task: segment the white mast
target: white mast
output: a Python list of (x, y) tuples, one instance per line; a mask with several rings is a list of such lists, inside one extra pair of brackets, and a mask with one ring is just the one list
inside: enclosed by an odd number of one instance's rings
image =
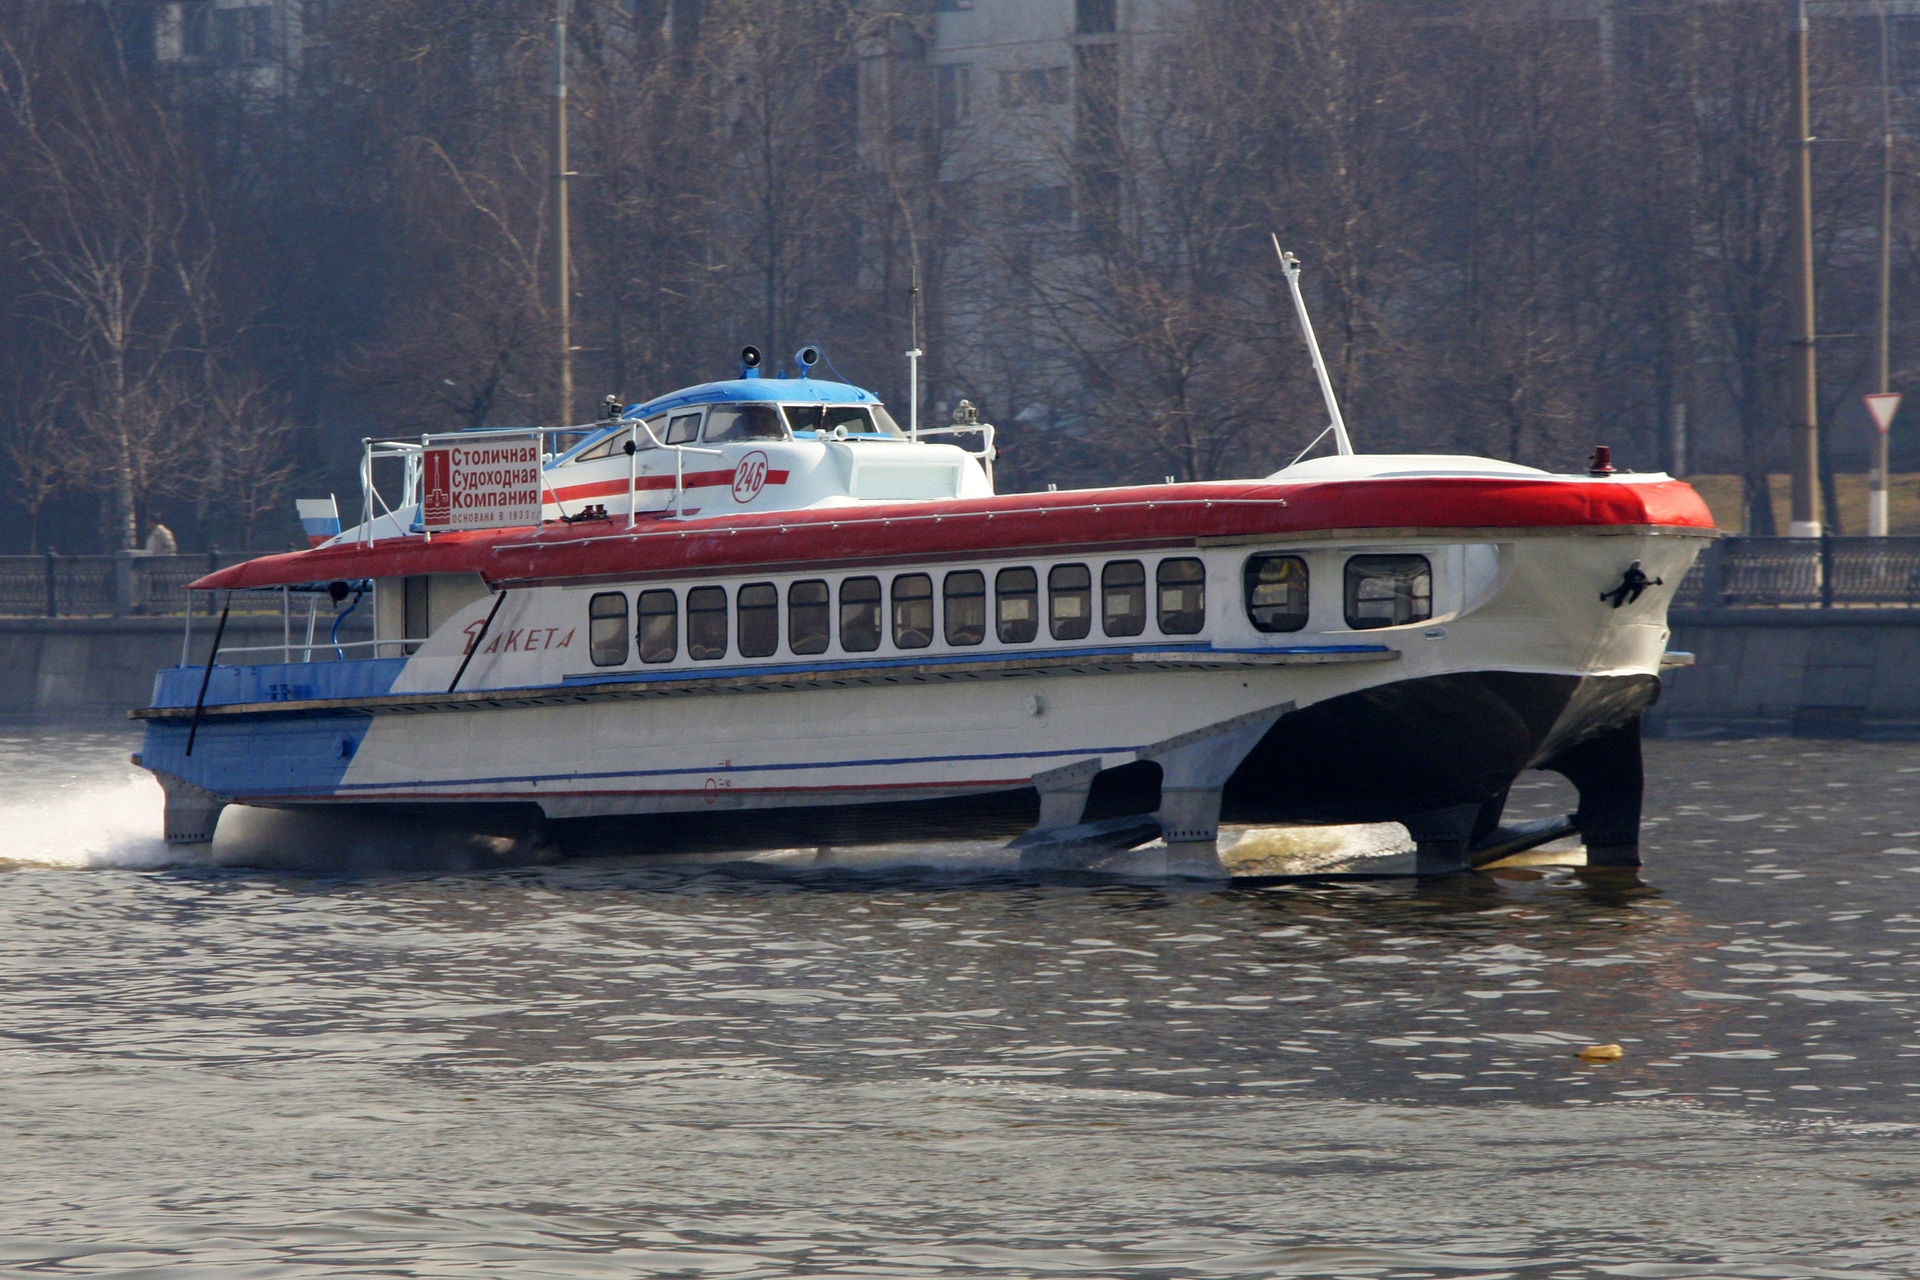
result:
[(1275, 233), (1272, 239), (1291, 293), (1298, 320), (1306, 342), (1330, 418), (1330, 425), (1335, 437), (1337, 452), (1342, 455), (1355, 454), (1337, 399), (1299, 284), (1300, 264), (1295, 256), (1283, 250)]

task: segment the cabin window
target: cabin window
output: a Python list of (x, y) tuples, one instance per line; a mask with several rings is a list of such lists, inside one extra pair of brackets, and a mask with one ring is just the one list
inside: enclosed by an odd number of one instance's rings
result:
[(591, 599), (589, 611), (589, 642), (592, 663), (598, 666), (614, 666), (624, 664), (629, 656), (628, 599), (624, 593), (595, 594)]
[(1243, 571), (1247, 614), (1255, 629), (1264, 633), (1298, 632), (1307, 625), (1309, 614), (1309, 573), (1307, 563), (1302, 557), (1290, 555), (1258, 555), (1249, 558)]
[(903, 434), (884, 409), (878, 406), (790, 405), (783, 410), (792, 430), (830, 433), (837, 427), (844, 427), (849, 435), (882, 434), (896, 436)]
[(768, 582), (741, 586), (737, 593), (736, 605), (738, 617), (738, 647), (742, 657), (762, 657), (774, 655), (779, 645), (778, 589)]
[(639, 646), (641, 661), (653, 664), (672, 662), (678, 655), (678, 605), (675, 591), (663, 589), (642, 592), (638, 602)]
[(943, 586), (945, 601), (945, 636), (948, 644), (958, 646), (978, 645), (983, 642), (986, 628), (986, 591), (984, 574), (978, 571), (958, 571), (947, 574)]
[(1002, 570), (997, 574), (995, 588), (997, 608), (997, 635), (1002, 643), (1027, 643), (1036, 639), (1038, 626), (1038, 580), (1036, 572), (1030, 568), (1012, 568)]
[(1055, 565), (1048, 577), (1050, 632), (1055, 640), (1081, 639), (1089, 635), (1092, 621), (1091, 571), (1083, 564)]
[(714, 661), (726, 657), (728, 642), (727, 592), (722, 587), (704, 587), (690, 590), (687, 599), (687, 623), (688, 657), (696, 661)]
[(907, 574), (895, 577), (892, 584), (892, 633), (895, 646), (901, 649), (915, 649), (929, 647), (933, 638), (934, 610), (931, 577), (926, 574)]
[(1138, 561), (1119, 561), (1105, 564), (1102, 575), (1102, 621), (1104, 634), (1111, 637), (1140, 635), (1144, 631), (1146, 619), (1146, 595), (1144, 565)]
[(843, 580), (840, 590), (840, 642), (843, 649), (850, 652), (869, 652), (879, 648), (881, 635), (881, 585), (878, 578), (862, 577)]
[(789, 648), (794, 655), (822, 654), (829, 647), (831, 598), (827, 583), (819, 579), (792, 583), (788, 592)]
[(1202, 561), (1196, 558), (1174, 558), (1161, 561), (1157, 573), (1158, 597), (1158, 624), (1162, 634), (1198, 634), (1205, 625), (1205, 569)]
[(788, 436), (776, 406), (765, 404), (729, 404), (712, 406), (708, 411), (704, 442), (711, 443), (756, 440), (783, 440)]
[(623, 446), (628, 438), (628, 432), (622, 431), (585, 450), (571, 459), (571, 463), (581, 463), (603, 459), (610, 456), (617, 445)]
[(1427, 557), (1416, 555), (1366, 555), (1349, 558), (1345, 570), (1345, 618), (1350, 627), (1357, 630), (1410, 624), (1427, 620), (1432, 616), (1432, 573)]
[(702, 413), (696, 410), (689, 413), (673, 415), (669, 421), (663, 441), (667, 445), (684, 444), (692, 444), (697, 437)]

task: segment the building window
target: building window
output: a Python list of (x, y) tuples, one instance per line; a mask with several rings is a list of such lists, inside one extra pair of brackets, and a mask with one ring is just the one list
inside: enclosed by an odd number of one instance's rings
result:
[(1159, 603), (1158, 612), (1159, 629), (1165, 634), (1197, 634), (1203, 629), (1205, 621), (1205, 572), (1203, 562), (1195, 557), (1161, 560), (1157, 575)]
[(1349, 558), (1345, 570), (1345, 615), (1348, 625), (1355, 630), (1404, 625), (1424, 621), (1432, 616), (1432, 576), (1428, 558), (1417, 555), (1368, 555)]
[(1117, 0), (1075, 0), (1075, 35), (1114, 34), (1117, 29)]
[(932, 640), (934, 623), (932, 581), (928, 574), (908, 574), (895, 577), (892, 584), (892, 633), (895, 646), (901, 649), (915, 649), (928, 647)]
[(1309, 614), (1309, 572), (1305, 559), (1292, 555), (1259, 555), (1248, 558), (1244, 573), (1246, 611), (1255, 629), (1264, 633), (1298, 632), (1307, 625)]
[(687, 599), (688, 656), (695, 661), (713, 661), (722, 659), (727, 655), (728, 641), (727, 593), (723, 587), (704, 587), (690, 590)]
[(1000, 642), (1009, 644), (1031, 642), (1036, 638), (1038, 626), (1038, 580), (1036, 572), (1030, 568), (1001, 569), (996, 578), (997, 632)]
[(945, 636), (948, 644), (956, 646), (973, 646), (983, 643), (986, 627), (986, 591), (984, 574), (978, 571), (958, 571), (947, 574), (943, 584), (945, 601)]
[(1002, 109), (1015, 110), (1032, 107), (1065, 105), (1069, 101), (1071, 72), (1067, 66), (1017, 69), (997, 73)]
[(830, 642), (830, 592), (826, 582), (818, 579), (792, 583), (788, 593), (789, 649), (795, 655), (810, 655), (826, 652)]
[(628, 599), (624, 593), (595, 594), (591, 599), (589, 611), (589, 640), (591, 659), (596, 666), (614, 666), (623, 664), (628, 660), (629, 646), (628, 619)]
[(738, 618), (738, 643), (741, 657), (772, 656), (778, 649), (779, 624), (777, 587), (769, 583), (743, 585), (737, 592), (736, 603)]
[(937, 108), (940, 127), (949, 129), (970, 123), (972, 104), (971, 64), (943, 64), (936, 67), (937, 85)]
[(1146, 597), (1144, 565), (1138, 561), (1121, 561), (1105, 564), (1102, 575), (1102, 622), (1104, 634), (1111, 637), (1140, 635), (1144, 630), (1146, 618)]
[(864, 577), (843, 580), (840, 590), (840, 644), (847, 652), (870, 652), (879, 648), (881, 636), (881, 585), (878, 578)]
[(1085, 638), (1090, 632), (1092, 617), (1091, 571), (1083, 564), (1055, 565), (1048, 577), (1050, 633), (1055, 640), (1069, 640)]
[(676, 594), (671, 590), (649, 590), (639, 596), (638, 609), (640, 658), (645, 663), (654, 664), (672, 662), (678, 655), (678, 606)]

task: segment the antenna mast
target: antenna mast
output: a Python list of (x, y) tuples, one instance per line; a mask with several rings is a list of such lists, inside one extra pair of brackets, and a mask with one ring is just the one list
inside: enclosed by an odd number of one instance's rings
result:
[(1334, 435), (1338, 454), (1343, 455), (1355, 454), (1344, 420), (1299, 284), (1300, 262), (1295, 256), (1283, 250), (1275, 233), (1272, 240), (1291, 293), (1299, 324), (1306, 342), (1330, 418), (1330, 428)]
[(918, 329), (920, 290), (917, 260), (910, 268), (911, 285), (910, 292), (910, 327), (911, 335), (910, 348), (905, 354), (909, 362), (910, 374), (909, 403), (909, 438), (917, 443), (918, 437), (919, 390), (918, 362), (924, 353), (920, 348)]
[(558, 331), (557, 425), (565, 427), (573, 422), (573, 384), (570, 291), (569, 161), (568, 152), (567, 20), (570, 0), (555, 0), (553, 23), (553, 123), (551, 192), (555, 235), (554, 274), (554, 310)]

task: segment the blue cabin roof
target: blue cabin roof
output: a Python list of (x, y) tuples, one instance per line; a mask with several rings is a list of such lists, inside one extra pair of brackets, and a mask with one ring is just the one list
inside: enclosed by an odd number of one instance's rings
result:
[(879, 404), (879, 398), (872, 393), (845, 383), (806, 378), (765, 378), (753, 377), (712, 382), (680, 390), (628, 408), (621, 415), (623, 419), (645, 418), (678, 408), (705, 404), (735, 402), (814, 403), (823, 404)]

